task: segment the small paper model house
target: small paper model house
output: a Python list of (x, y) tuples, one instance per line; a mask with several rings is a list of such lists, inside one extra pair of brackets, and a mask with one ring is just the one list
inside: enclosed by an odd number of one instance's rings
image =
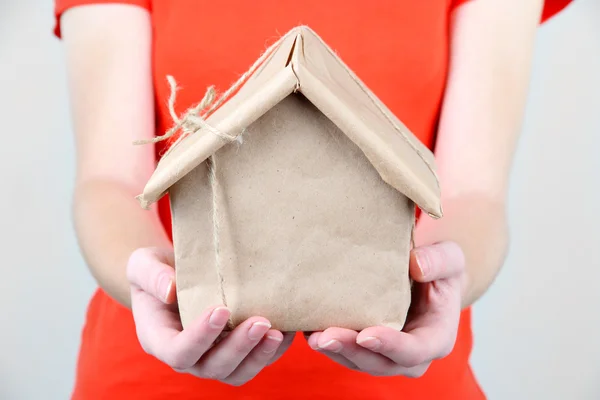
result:
[(267, 317), (275, 329), (286, 331), (313, 331), (335, 326), (358, 330), (371, 326), (384, 325), (399, 329), (403, 327), (411, 298), (408, 265), (416, 206), (433, 217), (441, 217), (440, 191), (432, 154), (386, 107), (312, 30), (302, 25), (284, 35), (260, 65), (231, 96), (201, 122), (198, 128), (181, 139), (161, 160), (139, 199), (144, 206), (150, 205), (168, 192), (171, 201), (178, 303), (184, 327), (210, 306), (224, 304), (232, 311), (230, 328), (255, 315)]

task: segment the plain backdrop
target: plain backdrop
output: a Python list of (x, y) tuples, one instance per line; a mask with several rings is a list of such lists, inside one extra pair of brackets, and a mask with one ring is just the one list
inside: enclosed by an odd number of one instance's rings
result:
[[(507, 262), (493, 287), (476, 306), (474, 314), (475, 347), (472, 359), (476, 374), (490, 399), (533, 400), (600, 400), (600, 253), (599, 249), (600, 229), (600, 50), (600, 3), (596, 0), (577, 0), (566, 11), (539, 30), (530, 98), (514, 171), (510, 196), (511, 250)], [(74, 172), (72, 136), (68, 111), (63, 52), (60, 42), (52, 36), (52, 1), (25, 0), (15, 1), (0, 0), (0, 112), (3, 140), (0, 161), (2, 229), (0, 238), (3, 265), (0, 286), (0, 399), (67, 399), (72, 387), (80, 331), (87, 302), (95, 286), (79, 254), (70, 219), (70, 206)]]

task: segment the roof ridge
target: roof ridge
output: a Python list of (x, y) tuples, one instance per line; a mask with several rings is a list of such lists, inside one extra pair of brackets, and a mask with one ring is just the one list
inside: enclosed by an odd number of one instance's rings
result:
[[(320, 42), (341, 66), (343, 66), (348, 74), (358, 85), (363, 92), (377, 109), (400, 135), (404, 140), (415, 152), (422, 160), (435, 178), (437, 189), (440, 190), (440, 185), (435, 168), (431, 164), (422, 152), (407, 136), (394, 120), (390, 117), (388, 112), (382, 108), (378, 101), (374, 100), (372, 93), (354, 72), (320, 36), (313, 30), (306, 26), (301, 26), (300, 28), (309, 30)], [(434, 215), (428, 213), (430, 216), (435, 217)]]

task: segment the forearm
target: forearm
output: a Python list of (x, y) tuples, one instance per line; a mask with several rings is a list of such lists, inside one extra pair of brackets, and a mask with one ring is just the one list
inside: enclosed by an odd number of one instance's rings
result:
[(467, 279), (463, 303), (464, 307), (472, 304), (487, 290), (503, 264), (508, 244), (506, 201), (513, 156), (518, 139), (526, 100), (535, 35), (542, 7), (542, 0), (524, 2), (517, 0), (478, 0), (466, 4), (458, 9), (454, 16), (451, 27), (450, 68), (436, 146), (436, 157), (442, 190), (444, 217), (438, 221), (422, 220), (418, 233), (424, 241), (453, 240), (461, 245), (466, 256)]
[(130, 294), (125, 272), (129, 256), (135, 249), (143, 247), (170, 247), (171, 243), (160, 223), (157, 213), (143, 210), (133, 196), (138, 194), (136, 190), (119, 183), (106, 180), (90, 180), (78, 184), (75, 191), (74, 206), (74, 216), (75, 226), (81, 250), (91, 272), (99, 284), (108, 294), (126, 307), (130, 307)]
[(75, 136), (77, 169), (74, 198), (74, 220), (81, 251), (93, 275), (104, 290), (122, 304), (129, 307), (130, 297), (125, 271), (129, 256), (135, 249), (146, 246), (171, 246), (155, 213), (142, 210), (135, 199), (155, 167), (155, 149), (151, 146), (133, 146), (132, 141), (153, 137), (155, 133), (153, 88), (151, 74), (151, 18), (147, 11), (139, 7), (122, 4), (96, 4), (72, 8), (62, 16), (62, 31), (66, 49), (73, 128)]

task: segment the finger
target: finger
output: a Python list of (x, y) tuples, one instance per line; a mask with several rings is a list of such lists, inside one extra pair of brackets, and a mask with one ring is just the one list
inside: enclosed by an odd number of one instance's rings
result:
[(239, 386), (253, 379), (263, 368), (267, 366), (271, 359), (275, 356), (276, 352), (283, 342), (284, 337), (281, 332), (274, 330), (269, 330), (258, 344), (239, 365), (223, 382), (235, 386)]
[(403, 332), (385, 327), (378, 327), (368, 328), (361, 332), (357, 338), (357, 344), (364, 348), (388, 358), (398, 365), (408, 368), (415, 367), (443, 357), (449, 354), (454, 345), (456, 332), (444, 324), (432, 322), (426, 325), (417, 327), (409, 332)]
[(319, 350), (318, 341), (322, 333), (322, 332), (318, 331), (317, 332), (307, 333), (305, 333), (305, 337), (310, 348), (314, 350)]
[(272, 357), (268, 364), (270, 365), (279, 359), (291, 345), (293, 342), (295, 338), (295, 332), (284, 332), (283, 335), (283, 341), (279, 347), (276, 351), (275, 355)]
[(170, 304), (175, 301), (175, 273), (174, 269), (170, 264), (172, 260), (171, 256), (164, 250), (148, 248), (144, 248), (136, 250), (132, 253), (128, 261), (127, 268), (127, 277), (132, 287), (132, 295), (136, 290), (140, 290), (150, 294), (165, 303)]
[(344, 357), (359, 369), (375, 375), (387, 375), (392, 373), (397, 366), (393, 361), (386, 357), (360, 346), (357, 342), (358, 332), (340, 328), (329, 328), (322, 333), (317, 340), (319, 349), (334, 353)]
[(263, 338), (271, 326), (268, 320), (260, 317), (254, 317), (247, 320), (236, 328), (224, 339), (207, 353), (202, 358), (193, 369), (202, 376), (212, 379), (223, 380), (229, 376), (244, 360)]
[(459, 325), (461, 308), (461, 284), (459, 280), (447, 279), (424, 284), (418, 286), (419, 292), (414, 305), (419, 311), (414, 314), (405, 326), (403, 332), (383, 327), (368, 328), (359, 334), (358, 341), (360, 345), (387, 356), (399, 364), (410, 367), (436, 359), (445, 357), (453, 349)]
[(411, 378), (419, 378), (423, 376), (430, 366), (432, 362), (427, 362), (411, 368), (407, 368), (401, 367), (396, 370), (395, 375), (400, 375)]
[(327, 357), (333, 361), (350, 369), (359, 370), (357, 366), (345, 357), (339, 354), (319, 348), (318, 343), (323, 332), (314, 332), (308, 336), (307, 341), (309, 345), (312, 349), (320, 352)]
[(154, 356), (176, 370), (184, 370), (196, 364), (203, 354), (211, 348), (212, 344), (222, 331), (231, 315), (225, 307), (214, 307), (207, 310), (198, 318), (183, 330), (177, 312), (173, 310), (148, 294), (140, 291), (132, 301), (132, 307), (137, 333), (140, 343), (146, 352)]
[(441, 242), (432, 245), (415, 248), (411, 253), (409, 267), (411, 277), (418, 282), (430, 282), (459, 276), (463, 271), (465, 267), (465, 258), (461, 248), (455, 242)]
[[(349, 357), (356, 360), (356, 364), (341, 354), (326, 352), (324, 354), (334, 361), (351, 369), (367, 372), (372, 375), (381, 376), (391, 376), (400, 375), (413, 378), (417, 378), (423, 375), (431, 364), (428, 362), (408, 368), (395, 363), (391, 360), (384, 356), (376, 354), (369, 350), (363, 349), (361, 350), (366, 351), (373, 355), (377, 355), (375, 362), (371, 362), (370, 358), (361, 357), (361, 352), (357, 352), (355, 356)], [(311, 335), (310, 342), (315, 343), (321, 339), (321, 333)], [(318, 350), (318, 346), (313, 348)]]

